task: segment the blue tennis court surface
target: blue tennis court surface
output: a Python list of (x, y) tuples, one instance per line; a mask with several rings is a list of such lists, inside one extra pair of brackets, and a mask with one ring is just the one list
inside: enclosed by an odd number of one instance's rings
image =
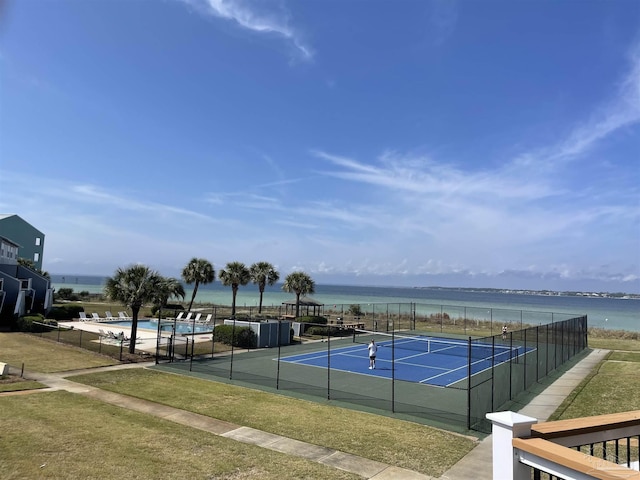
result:
[[(377, 341), (376, 369), (370, 370), (367, 344), (352, 343), (347, 346), (335, 348), (332, 341), (330, 356), (328, 349), (281, 358), (281, 361), (323, 368), (329, 367), (333, 370), (339, 370), (359, 374), (369, 375), (445, 387), (466, 379), (468, 372), (468, 343), (459, 340), (425, 337), (420, 337), (418, 342), (415, 338), (396, 338), (392, 349), (391, 341)], [(472, 375), (507, 361), (518, 361), (519, 357), (525, 354), (524, 347), (508, 348), (500, 345), (492, 359), (491, 346), (474, 344), (472, 351)], [(533, 350), (527, 347), (527, 352)]]

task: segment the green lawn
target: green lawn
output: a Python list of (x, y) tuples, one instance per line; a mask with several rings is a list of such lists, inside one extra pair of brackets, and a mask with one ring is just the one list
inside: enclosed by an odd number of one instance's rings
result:
[(640, 340), (614, 338), (600, 337), (594, 337), (590, 336), (588, 339), (588, 344), (590, 348), (594, 348), (614, 350), (631, 351), (635, 351), (640, 352)]
[[(182, 442), (166, 430), (185, 431), (186, 436), (211, 437), (205, 443), (215, 445), (222, 441), (211, 434), (195, 433), (186, 427), (163, 423), (153, 417), (103, 405), (98, 408), (82, 396), (56, 392), (0, 397), (0, 424), (4, 425), (0, 439), (0, 472), (21, 471), (26, 479), (40, 476), (31, 469), (48, 463), (48, 476), (58, 477), (46, 455), (55, 456), (57, 468), (70, 473), (64, 478), (115, 478), (122, 475), (123, 470), (112, 465), (113, 458), (103, 458), (99, 451), (119, 452), (122, 443), (122, 456), (131, 455), (131, 445), (136, 445), (135, 456), (142, 456), (130, 475), (135, 479), (157, 476), (151, 448), (144, 443), (168, 445), (177, 450), (176, 456), (167, 454), (164, 446), (154, 453), (175, 463), (180, 456), (197, 462), (185, 470), (167, 467), (166, 478), (274, 478), (280, 470), (280, 478), (353, 478), (341, 472), (327, 471), (324, 467), (284, 456), (276, 461), (265, 461), (264, 451), (258, 447), (233, 443), (233, 454), (228, 456), (217, 453), (209, 476), (203, 475), (198, 464), (203, 453), (193, 447), (188, 439)], [(434, 476), (440, 476), (476, 445), (477, 440), (414, 423), (286, 397), (231, 385), (150, 370), (132, 369), (73, 377), (111, 391), (118, 391), (248, 426), (422, 472)], [(32, 370), (45, 372), (65, 371), (115, 363), (112, 359), (29, 335), (14, 333), (0, 333), (0, 349), (4, 360), (13, 365), (24, 363)], [(235, 476), (225, 472), (225, 465), (235, 464), (234, 455), (240, 455), (244, 459)], [(89, 433), (103, 435), (95, 451), (85, 445), (97, 441)], [(46, 452), (30, 463), (25, 451)], [(97, 464), (77, 459), (79, 452), (91, 458), (100, 458)], [(136, 441), (127, 445), (129, 430), (137, 431)], [(47, 430), (60, 431), (59, 441), (53, 433), (48, 437)], [(28, 433), (43, 430), (43, 436)], [(16, 444), (13, 437), (25, 438)], [(214, 461), (207, 456), (204, 465)], [(271, 465), (282, 465), (279, 470)], [(133, 416), (135, 421), (126, 421)]]
[(550, 420), (566, 419), (620, 412), (635, 410), (640, 410), (640, 376), (638, 372), (640, 368), (640, 353), (612, 352), (572, 393), (551, 416)]
[(0, 377), (0, 392), (12, 392), (25, 390), (33, 390), (47, 387), (39, 382), (26, 380), (19, 377), (11, 375), (12, 376)]
[[(68, 392), (41, 392), (27, 395), (0, 396), (0, 470), (6, 478), (182, 478), (196, 479), (291, 478), (358, 478), (347, 473), (311, 462), (247, 445), (139, 413), (129, 411)], [(144, 398), (213, 417), (320, 445), (439, 477), (477, 444), (477, 440), (414, 423), (287, 397), (246, 388), (151, 370), (128, 369), (73, 377), (77, 381), (113, 391)], [(552, 419), (569, 418), (640, 409), (640, 349), (635, 339), (590, 338), (590, 345), (600, 342), (616, 343), (620, 351), (612, 353), (563, 403)], [(24, 362), (26, 370), (46, 372), (66, 371), (116, 363), (111, 358), (24, 334), (0, 333), (0, 360), (19, 368)]]
[(360, 477), (310, 461), (234, 441), (148, 415), (105, 404), (80, 395), (60, 391), (0, 398), (0, 477), (10, 479), (55, 478), (68, 480), (94, 478), (103, 480), (138, 479), (254, 479), (355, 479)]
[(154, 401), (174, 407), (314, 444), (320, 445), (439, 477), (474, 447), (476, 442), (468, 438), (423, 425), (264, 392), (247, 388), (151, 370), (130, 369), (71, 377), (75, 381), (89, 384), (99, 388)]
[(0, 362), (7, 363), (13, 367), (21, 369), (23, 364), (26, 371), (35, 371), (45, 373), (58, 372), (111, 365), (118, 363), (114, 358), (98, 355), (89, 351), (38, 337), (33, 335), (21, 333), (0, 333)]

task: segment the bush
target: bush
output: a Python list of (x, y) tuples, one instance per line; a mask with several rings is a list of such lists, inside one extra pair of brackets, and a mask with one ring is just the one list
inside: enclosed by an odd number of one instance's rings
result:
[(234, 328), (233, 325), (217, 325), (214, 330), (214, 341), (241, 348), (256, 348), (257, 342), (257, 337), (254, 331), (249, 327), (235, 327), (235, 337), (233, 336), (234, 332)]
[(25, 332), (32, 332), (37, 333), (46, 331), (50, 331), (50, 329), (42, 325), (45, 324), (56, 326), (58, 322), (52, 321), (46, 321), (43, 315), (39, 314), (34, 314), (21, 317), (17, 320), (16, 325), (18, 331)]
[(65, 288), (59, 288), (55, 293), (57, 298), (64, 300), (70, 300), (74, 292), (72, 288), (68, 288), (64, 287)]
[(69, 304), (67, 305), (57, 305), (52, 308), (47, 315), (47, 318), (57, 320), (57, 321), (64, 320), (71, 320), (79, 317), (79, 312), (83, 312), (84, 308), (80, 305), (75, 305)]
[(326, 317), (318, 316), (303, 316), (296, 319), (297, 322), (306, 323), (310, 323), (322, 325), (327, 325), (328, 321)]
[(349, 331), (345, 329), (341, 329), (337, 327), (329, 326), (330, 327), (320, 326), (309, 326), (306, 330), (305, 334), (312, 336), (327, 336), (329, 335), (333, 337), (344, 336), (350, 335)]

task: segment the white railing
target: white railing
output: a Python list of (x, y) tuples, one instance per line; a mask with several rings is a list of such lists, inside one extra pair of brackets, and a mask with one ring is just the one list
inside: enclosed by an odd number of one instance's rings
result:
[(581, 480), (585, 479), (640, 480), (638, 444), (640, 440), (640, 410), (636, 411), (550, 422), (537, 423), (537, 419), (512, 412), (496, 412), (485, 415), (492, 422), (493, 460), (493, 480), (522, 480), (556, 478)]

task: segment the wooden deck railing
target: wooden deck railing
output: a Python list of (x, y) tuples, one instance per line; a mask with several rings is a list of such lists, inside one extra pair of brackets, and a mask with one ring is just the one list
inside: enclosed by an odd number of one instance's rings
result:
[(543, 423), (533, 418), (511, 412), (502, 412), (487, 414), (487, 418), (493, 422), (493, 463), (494, 479), (521, 480), (555, 478), (569, 479), (640, 480), (638, 445), (640, 441), (640, 410), (628, 412)]

